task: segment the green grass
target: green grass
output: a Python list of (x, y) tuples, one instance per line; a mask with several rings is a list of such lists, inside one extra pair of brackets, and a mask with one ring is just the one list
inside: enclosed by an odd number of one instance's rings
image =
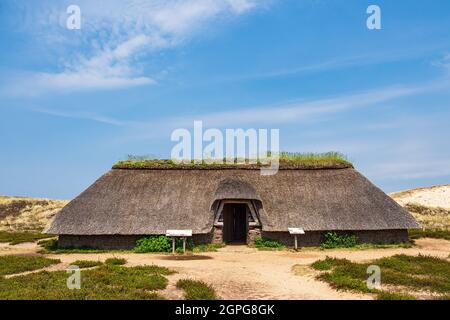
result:
[(64, 254), (68, 254), (91, 253), (130, 253), (135, 252), (132, 250), (122, 250), (118, 249), (114, 250), (101, 249), (97, 249), (89, 247), (65, 248), (58, 248), (58, 239), (49, 239), (47, 240), (42, 240), (38, 242), (42, 249), (38, 252), (41, 253)]
[(267, 238), (258, 236), (259, 237), (255, 237), (254, 242), (254, 247), (255, 247), (261, 250), (281, 250), (285, 248), (285, 246), (281, 243), (274, 239)]
[[(239, 159), (241, 163), (238, 162), (236, 157), (232, 162), (225, 163), (225, 159), (219, 159), (214, 163), (208, 163), (204, 160), (197, 162), (193, 160), (189, 162), (177, 163), (169, 159), (156, 159), (144, 156), (128, 156), (127, 160), (118, 161), (113, 165), (113, 169), (175, 169), (179, 168), (216, 169), (235, 167), (254, 168), (260, 168), (263, 164), (259, 162), (251, 163), (249, 159)], [(317, 153), (307, 153), (281, 152), (279, 156), (280, 167), (292, 168), (309, 169), (334, 168), (352, 168), (353, 166), (343, 154), (337, 152)]]
[(209, 244), (204, 244), (195, 246), (192, 248), (192, 252), (196, 253), (199, 252), (215, 252), (219, 249), (225, 247), (225, 244), (223, 243), (213, 243)]
[(101, 261), (85, 260), (78, 260), (73, 262), (72, 261), (71, 265), (76, 266), (77, 266), (81, 269), (94, 267), (99, 266), (103, 264)]
[(395, 293), (382, 291), (383, 292), (378, 293), (377, 296), (377, 300), (415, 300), (417, 299), (413, 296), (408, 294), (399, 293)]
[(331, 270), (334, 266), (338, 265), (340, 261), (344, 261), (347, 262), (347, 260), (341, 260), (333, 258), (327, 257), (323, 260), (319, 260), (315, 262), (311, 265), (313, 269), (321, 271), (327, 270)]
[(0, 242), (4, 243), (8, 243), (12, 245), (14, 245), (27, 242), (34, 242), (41, 239), (47, 238), (51, 238), (53, 236), (51, 235), (39, 233), (23, 232), (18, 232), (12, 233), (8, 232), (0, 231)]
[(176, 283), (177, 288), (183, 289), (185, 292), (185, 300), (216, 300), (217, 297), (213, 288), (207, 284), (202, 281), (199, 281), (187, 279), (181, 279)]
[(163, 297), (155, 291), (166, 288), (168, 281), (164, 276), (174, 273), (170, 269), (154, 266), (150, 266), (128, 267), (109, 265), (103, 265), (96, 268), (81, 271), (81, 289), (68, 289), (66, 283), (68, 276), (67, 271), (46, 272), (42, 272), (5, 279), (0, 279), (0, 300), (9, 299), (20, 300), (24, 299), (37, 300), (113, 300), (131, 299), (135, 300), (146, 299), (162, 299)]
[(127, 261), (123, 258), (109, 258), (105, 260), (105, 264), (110, 265), (125, 265)]
[(410, 239), (429, 238), (441, 239), (450, 240), (450, 231), (448, 230), (409, 230), (409, 235)]
[(6, 275), (14, 274), (41, 269), (48, 266), (62, 262), (57, 259), (49, 259), (44, 257), (38, 256), (18, 256), (8, 255), (6, 256), (0, 256), (0, 277)]
[[(397, 255), (390, 257), (375, 260), (369, 263), (354, 263), (345, 259), (333, 259), (328, 257), (324, 260), (316, 262), (311, 266), (317, 270), (330, 270), (319, 275), (318, 278), (329, 283), (333, 287), (340, 290), (350, 290), (367, 293), (383, 293), (383, 291), (371, 290), (367, 288), (366, 283), (368, 276), (366, 272), (369, 265), (376, 265), (380, 267), (381, 271), (381, 279), (382, 285), (388, 285), (397, 288), (405, 288), (412, 292), (424, 290), (445, 296), (450, 294), (450, 264), (447, 260), (429, 256), (418, 256)], [(386, 291), (386, 295), (379, 295), (378, 298), (388, 298)], [(392, 294), (397, 294), (404, 295), (402, 292), (392, 292)]]

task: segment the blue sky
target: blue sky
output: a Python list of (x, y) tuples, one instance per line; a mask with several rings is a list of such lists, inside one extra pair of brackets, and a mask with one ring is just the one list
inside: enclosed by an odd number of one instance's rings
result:
[[(206, 127), (231, 128), (279, 128), (281, 150), (306, 152), (341, 151), (373, 182), (387, 192), (450, 182), (450, 2), (446, 0), (418, 1), (309, 0), (285, 1), (220, 0), (158, 1), (143, 0), (75, 1), (17, 1), (3, 0), (0, 5), (0, 194), (70, 199), (80, 193), (116, 161), (132, 154), (168, 157), (174, 143), (170, 141), (170, 133), (179, 126), (189, 128), (195, 120), (203, 120)], [(368, 30), (366, 9), (371, 3), (381, 7), (382, 30)], [(81, 9), (82, 24), (80, 30), (68, 30), (66, 7), (76, 3)]]

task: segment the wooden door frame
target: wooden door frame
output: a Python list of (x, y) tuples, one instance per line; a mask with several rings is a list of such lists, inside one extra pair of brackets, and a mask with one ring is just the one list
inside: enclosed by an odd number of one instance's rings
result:
[[(247, 243), (247, 240), (249, 228), (249, 212), (247, 203), (237, 202), (229, 202), (223, 205), (223, 209), (228, 207), (227, 211), (223, 210), (221, 214), (223, 217), (222, 238), (224, 242), (231, 244), (235, 243), (236, 244)], [(234, 226), (230, 231), (230, 225), (232, 226), (236, 224), (236, 219), (243, 219), (241, 222), (241, 227), (237, 231)], [(240, 207), (239, 218), (237, 215), (237, 207)]]
[(256, 227), (261, 226), (261, 224), (259, 214), (257, 214), (256, 209), (252, 201), (252, 200), (230, 199), (223, 199), (225, 200), (220, 200), (219, 208), (217, 209), (216, 214), (214, 221), (214, 226), (223, 226), (223, 223), (218, 221), (222, 213), (223, 208), (225, 204), (247, 204), (247, 208), (248, 207), (253, 218), (254, 222), (247, 222), (247, 228), (252, 227)]

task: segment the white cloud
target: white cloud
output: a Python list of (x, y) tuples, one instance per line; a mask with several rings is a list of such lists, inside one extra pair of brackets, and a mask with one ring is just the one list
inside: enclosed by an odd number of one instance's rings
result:
[[(257, 4), (254, 0), (131, 0), (125, 1), (113, 0), (97, 2), (85, 0), (80, 0), (77, 4), (81, 9), (82, 21), (81, 30), (69, 31), (64, 27), (67, 15), (61, 6), (49, 1), (29, 4), (37, 10), (28, 10), (33, 16), (32, 20), (39, 21), (35, 24), (26, 24), (25, 33), (44, 35), (48, 45), (59, 46), (64, 54), (63, 62), (58, 71), (27, 73), (27, 77), (11, 83), (6, 91), (13, 94), (21, 95), (38, 94), (54, 90), (73, 91), (95, 89), (111, 89), (154, 84), (155, 80), (144, 74), (139, 65), (140, 57), (149, 53), (179, 45), (208, 29), (209, 25), (218, 20), (243, 14), (255, 8)], [(78, 46), (75, 54), (66, 51), (67, 47), (73, 48), (75, 42)]]
[(270, 107), (257, 107), (233, 111), (202, 114), (187, 119), (186, 117), (170, 119), (168, 122), (176, 126), (190, 125), (195, 120), (202, 120), (206, 125), (214, 127), (219, 127), (255, 124), (269, 124), (273, 125), (303, 121), (310, 121), (316, 118), (336, 113), (353, 108), (370, 106), (387, 101), (395, 99), (448, 88), (450, 85), (449, 81), (441, 81), (413, 86), (403, 86), (383, 88), (360, 93), (341, 96), (325, 99), (284, 104)]

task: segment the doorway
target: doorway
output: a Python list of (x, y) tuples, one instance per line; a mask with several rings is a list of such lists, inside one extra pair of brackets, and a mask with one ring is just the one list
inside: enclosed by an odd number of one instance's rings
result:
[(247, 204), (243, 203), (225, 203), (223, 209), (222, 213), (223, 221), (223, 241), (226, 243), (236, 244), (241, 243), (246, 243), (247, 239), (248, 221)]

